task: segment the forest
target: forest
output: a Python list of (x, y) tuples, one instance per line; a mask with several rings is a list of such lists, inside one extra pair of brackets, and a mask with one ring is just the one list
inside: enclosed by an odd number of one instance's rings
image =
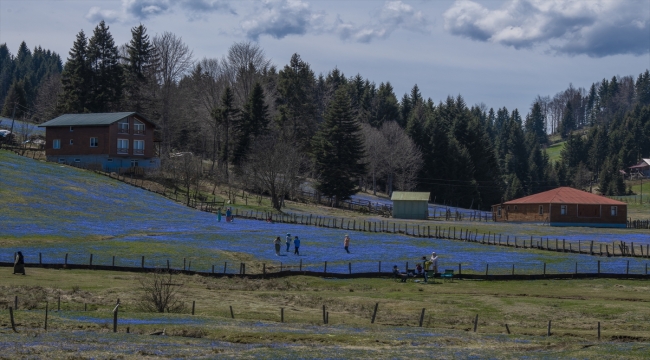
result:
[[(399, 99), (389, 81), (377, 83), (358, 74), (348, 77), (335, 67), (326, 74), (315, 74), (308, 61), (295, 53), (283, 67), (272, 63), (260, 46), (251, 42), (234, 43), (221, 57), (197, 59), (181, 37), (167, 31), (150, 37), (144, 24), (131, 29), (132, 39), (126, 44), (116, 45), (109, 28), (102, 20), (89, 36), (79, 31), (64, 63), (59, 54), (37, 47), (32, 50), (23, 41), (14, 56), (6, 44), (0, 44), (0, 102), (3, 116), (38, 124), (65, 113), (136, 111), (156, 124), (163, 169), (197, 169), (196, 176), (268, 193), (279, 210), (283, 199), (300, 189), (306, 178), (314, 180), (316, 191), (338, 203), (361, 189), (389, 194), (394, 190), (428, 191), (437, 203), (482, 209), (506, 200), (566, 185), (607, 195), (622, 195), (632, 191), (624, 185), (625, 170), (650, 156), (650, 72), (595, 81), (588, 89), (569, 87), (553, 96), (536, 96), (528, 109), (489, 108), (484, 104), (467, 105), (460, 94), (436, 101), (421, 94), (417, 84)], [(545, 149), (558, 142), (564, 142), (559, 159), (551, 159)], [(195, 179), (188, 175), (184, 179), (188, 188)]]

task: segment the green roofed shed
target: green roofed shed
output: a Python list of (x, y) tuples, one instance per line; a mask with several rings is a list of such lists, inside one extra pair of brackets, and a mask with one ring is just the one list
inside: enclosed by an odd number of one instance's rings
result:
[(394, 191), (391, 198), (393, 205), (393, 218), (410, 219), (426, 219), (428, 216), (428, 203), (430, 196), (430, 192), (402, 192)]

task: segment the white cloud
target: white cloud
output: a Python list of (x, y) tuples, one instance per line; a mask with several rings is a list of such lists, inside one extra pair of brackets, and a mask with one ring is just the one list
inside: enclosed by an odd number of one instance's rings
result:
[(305, 35), (308, 31), (317, 29), (322, 19), (322, 14), (318, 13), (312, 11), (308, 3), (301, 0), (265, 0), (262, 5), (250, 19), (241, 22), (242, 29), (249, 39), (258, 40), (261, 35), (268, 35), (277, 39), (281, 39), (289, 35)]
[(347, 40), (349, 39), (357, 42), (368, 43), (375, 39), (386, 39), (395, 31), (400, 28), (416, 32), (429, 33), (429, 22), (421, 11), (416, 11), (413, 7), (399, 0), (397, 1), (387, 1), (379, 12), (377, 17), (377, 21), (367, 24), (359, 26), (344, 21), (338, 18), (334, 29), (341, 39)]
[(585, 54), (591, 57), (600, 57), (618, 54), (631, 54), (640, 55), (648, 52), (650, 47), (650, 21), (646, 1), (638, 0), (554, 0), (508, 0), (500, 9), (490, 10), (473, 1), (467, 0), (459, 0), (444, 13), (445, 29), (453, 34), (479, 41), (496, 43), (513, 47), (517, 49), (544, 46), (555, 53), (572, 55)]
[(92, 7), (86, 15), (86, 19), (93, 23), (97, 23), (103, 20), (110, 22), (120, 21), (124, 15), (118, 11), (110, 10), (103, 10), (98, 7)]
[(112, 10), (102, 9), (98, 7), (91, 7), (85, 18), (92, 22), (97, 22), (102, 20), (126, 22), (132, 20), (145, 20), (172, 11), (176, 5), (183, 9), (191, 20), (204, 18), (207, 13), (219, 12), (236, 13), (227, 0), (182, 0), (178, 1), (168, 0), (122, 0), (120, 10)]

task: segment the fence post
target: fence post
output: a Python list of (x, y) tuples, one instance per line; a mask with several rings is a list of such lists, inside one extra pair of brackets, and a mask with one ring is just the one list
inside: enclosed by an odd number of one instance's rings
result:
[(597, 329), (598, 340), (600, 341), (601, 337), (601, 325), (599, 320), (598, 324)]
[(600, 260), (598, 260), (597, 269), (597, 273), (600, 274)]
[(479, 315), (477, 314), (476, 314), (474, 323), (473, 332), (476, 332), (477, 331), (478, 319)]
[(92, 252), (90, 255), (89, 266), (92, 266), (93, 256)]
[(230, 312), (232, 320), (233, 319), (235, 318), (234, 315), (233, 309), (231, 305), (230, 307)]
[(117, 331), (118, 314), (118, 310), (120, 303), (119, 298), (116, 305), (116, 306), (113, 311), (113, 332), (116, 333)]
[(227, 262), (224, 262), (224, 268), (223, 273), (226, 274)]
[(281, 308), (281, 321), (283, 324), (284, 320), (284, 308)]
[(349, 274), (353, 273), (351, 271), (351, 262), (349, 262)]
[(551, 320), (548, 321), (547, 336), (551, 336)]
[(60, 296), (58, 296), (58, 303), (57, 312), (60, 312), (61, 308), (60, 303)]
[(543, 272), (544, 277), (546, 274), (546, 264), (544, 261)]
[(48, 302), (46, 302), (45, 314), (44, 329), (46, 332), (47, 330), (48, 314)]
[(302, 259), (300, 259), (299, 268), (300, 271), (302, 271)]
[(425, 313), (425, 308), (422, 308), (422, 309), (419, 321), (419, 327), (422, 327), (423, 323), (423, 321)]
[(378, 308), (378, 303), (375, 304), (377, 305), (375, 305), (371, 321), (371, 324), (374, 324), (375, 321)]
[(190, 314), (194, 315), (195, 313), (195, 302), (193, 299), (192, 306), (192, 313)]
[(323, 323), (326, 324), (327, 324), (326, 310), (326, 306), (324, 304), (322, 307)]
[[(462, 273), (462, 266), (460, 262), (458, 265), (459, 272), (458, 270), (460, 276)], [(435, 272), (434, 275), (435, 277)]]
[(486, 263), (486, 271), (485, 275), (488, 276), (489, 264), (490, 263)]
[(42, 255), (39, 251), (39, 264), (42, 264)]
[(115, 256), (112, 256), (112, 267), (115, 267)]
[[(381, 273), (381, 261), (379, 261), (378, 266), (378, 272)], [(647, 264), (646, 263), (646, 268), (647, 269)], [(647, 273), (647, 271), (648, 270), (646, 270), (646, 275)]]
[(324, 264), (324, 273), (327, 273), (327, 261), (325, 261)]
[(15, 325), (13, 313), (13, 310), (10, 306), (9, 308), (10, 316), (11, 326), (13, 331), (17, 333), (17, 331), (15, 327)]
[(64, 265), (68, 266), (67, 265), (68, 259), (68, 253), (65, 254), (65, 258)]
[(626, 275), (629, 275), (629, 260), (627, 260), (626, 273)]
[(144, 268), (145, 258), (145, 256), (142, 256), (141, 263), (141, 268)]

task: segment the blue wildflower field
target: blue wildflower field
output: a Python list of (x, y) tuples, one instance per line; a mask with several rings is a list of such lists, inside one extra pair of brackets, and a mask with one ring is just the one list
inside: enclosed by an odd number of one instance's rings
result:
[[(547, 262), (547, 273), (574, 271), (576, 261), (580, 272), (596, 272), (597, 260), (601, 260), (601, 272), (625, 272), (627, 258), (599, 258), (583, 255), (524, 250), (453, 241), (418, 238), (390, 234), (351, 232), (351, 254), (344, 253), (343, 244), (345, 230), (286, 224), (270, 224), (260, 221), (238, 219), (233, 223), (218, 222), (216, 215), (195, 210), (156, 194), (90, 172), (56, 164), (41, 162), (0, 150), (0, 261), (12, 261), (13, 252), (21, 250), (25, 255), (27, 262), (37, 262), (40, 252), (44, 263), (62, 263), (67, 253), (69, 263), (88, 263), (91, 252), (94, 264), (110, 264), (114, 255), (116, 265), (140, 266), (141, 256), (145, 256), (146, 266), (165, 266), (168, 259), (174, 268), (182, 268), (184, 258), (191, 263), (191, 270), (208, 271), (216, 264), (215, 271), (222, 272), (224, 262), (229, 262), (229, 273), (238, 269), (233, 262), (264, 263), (268, 266), (297, 266), (301, 259), (305, 270), (322, 270), (326, 260), (328, 272), (348, 272), (348, 262), (352, 262), (352, 272), (377, 271), (378, 261), (382, 261), (382, 271), (389, 271), (393, 264), (402, 268), (407, 261), (413, 264), (433, 250), (440, 254), (440, 267), (458, 268), (460, 262), (464, 270), (484, 272), (487, 263), (492, 274), (510, 272), (513, 263), (519, 273), (542, 273), (543, 262)], [(301, 236), (300, 256), (285, 252), (283, 240), (282, 256), (275, 256), (272, 240), (277, 236), (283, 237), (288, 233)], [(630, 259), (630, 273), (643, 273), (646, 261)], [(579, 230), (566, 230), (566, 239), (581, 240), (593, 239), (593, 233), (588, 236), (580, 235)], [(647, 236), (633, 232), (623, 235), (625, 241), (648, 242)], [(620, 232), (608, 233), (604, 230), (601, 236), (622, 239)]]

